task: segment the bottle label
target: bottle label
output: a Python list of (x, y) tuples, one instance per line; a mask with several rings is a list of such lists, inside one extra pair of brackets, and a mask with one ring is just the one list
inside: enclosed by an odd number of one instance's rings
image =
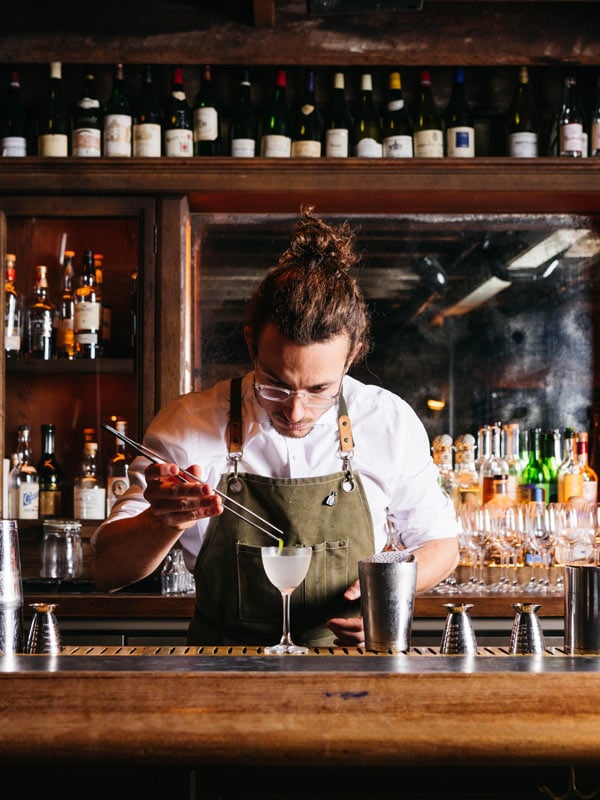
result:
[(583, 492), (582, 496), (585, 501), (594, 505), (595, 506), (597, 502), (598, 490), (598, 483), (594, 481), (583, 480)]
[(390, 111), (396, 111), (400, 110), (404, 107), (405, 103), (403, 98), (399, 98), (401, 99), (396, 99), (392, 100), (387, 103), (387, 109)]
[(591, 147), (591, 156), (600, 156), (600, 120), (592, 121), (591, 128), (591, 139), (590, 143)]
[(68, 155), (68, 137), (64, 134), (45, 134), (38, 137), (38, 155), (46, 157), (64, 157)]
[(271, 134), (269, 134), (262, 137), (261, 144), (261, 156), (266, 157), (291, 157), (291, 138), (286, 136)]
[(130, 115), (114, 114), (105, 116), (104, 129), (104, 155), (111, 157), (130, 157), (132, 153), (131, 135), (132, 121)]
[(78, 340), (82, 331), (100, 330), (101, 326), (101, 304), (96, 302), (80, 302), (75, 304), (74, 313), (74, 326), (76, 333), (76, 337)]
[(321, 141), (302, 140), (292, 141), (291, 150), (291, 158), (302, 157), (321, 157)]
[(73, 496), (74, 502), (74, 517), (81, 520), (90, 519), (97, 520), (104, 519), (105, 509), (105, 501), (106, 493), (105, 489), (100, 487), (88, 488), (75, 487)]
[(36, 483), (24, 482), (12, 490), (11, 501), (11, 514), (20, 519), (38, 519), (39, 513), (39, 485)]
[(367, 137), (358, 141), (354, 149), (354, 156), (361, 158), (381, 158), (383, 155), (383, 148), (382, 144), (371, 138)]
[(583, 128), (581, 123), (569, 123), (560, 126), (559, 136), (560, 150), (560, 155), (582, 156), (583, 150)]
[(43, 489), (40, 493), (39, 511), (41, 518), (52, 517), (58, 517), (61, 515), (62, 497), (62, 492), (54, 490), (48, 491)]
[(475, 157), (474, 132), (474, 128), (463, 126), (448, 129), (447, 134), (447, 145), (448, 157)]
[(168, 157), (187, 157), (193, 155), (193, 134), (191, 130), (185, 129), (172, 129), (165, 132), (165, 155)]
[(119, 498), (123, 496), (128, 489), (130, 485), (129, 479), (126, 477), (111, 477), (107, 479), (106, 502), (107, 516), (113, 506)]
[(240, 157), (244, 158), (249, 157), (254, 157), (256, 152), (256, 143), (254, 139), (238, 138), (231, 141), (231, 157)]
[(5, 350), (9, 352), (16, 352), (20, 351), (21, 345), (21, 336), (18, 334), (5, 334)]
[(346, 158), (349, 154), (349, 132), (347, 129), (336, 128), (326, 130), (326, 150), (325, 155), (328, 157), (341, 157)]
[(537, 157), (538, 153), (538, 137), (536, 133), (532, 132), (516, 132), (509, 135), (509, 156), (522, 158)]
[(562, 494), (562, 497), (558, 496), (561, 502), (567, 502), (572, 498), (578, 498), (583, 496), (583, 478), (581, 473), (575, 473), (573, 474), (565, 474), (562, 483), (562, 493), (560, 492), (561, 486), (559, 483), (559, 495)]
[(215, 141), (218, 137), (218, 113), (215, 108), (207, 107), (195, 109), (193, 113), (194, 123), (194, 141)]
[(59, 320), (57, 331), (57, 352), (59, 356), (72, 358), (74, 354), (74, 322), (73, 318), (64, 318)]
[(26, 148), (26, 139), (23, 137), (2, 137), (0, 145), (0, 149), (2, 157), (24, 157), (27, 155)]
[(99, 129), (87, 128), (80, 128), (73, 131), (73, 156), (80, 157), (101, 157), (101, 133)]
[(133, 157), (161, 157), (161, 126), (157, 124), (151, 124), (137, 124), (133, 126)]
[(383, 143), (383, 157), (388, 158), (413, 158), (413, 143), (412, 136), (403, 135), (403, 136), (398, 135), (384, 138)]
[(428, 130), (417, 131), (413, 134), (415, 157), (428, 157), (443, 158), (443, 140), (442, 131), (435, 129), (426, 129)]

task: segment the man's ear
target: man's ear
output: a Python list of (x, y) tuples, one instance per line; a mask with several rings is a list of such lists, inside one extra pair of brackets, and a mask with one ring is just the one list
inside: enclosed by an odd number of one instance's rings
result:
[(254, 361), (256, 357), (256, 354), (254, 344), (254, 338), (250, 326), (246, 325), (243, 329), (244, 338), (246, 343), (247, 349), (251, 360)]

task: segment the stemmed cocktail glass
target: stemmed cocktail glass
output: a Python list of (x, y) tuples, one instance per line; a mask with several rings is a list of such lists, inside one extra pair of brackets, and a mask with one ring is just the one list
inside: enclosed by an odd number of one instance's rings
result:
[(291, 639), (290, 622), (290, 602), (293, 591), (302, 583), (308, 571), (312, 554), (312, 548), (300, 546), (285, 546), (281, 548), (275, 547), (261, 547), (262, 563), (269, 581), (281, 592), (283, 603), (283, 633), (279, 643), (265, 648), (265, 654), (306, 654), (309, 648), (295, 645)]

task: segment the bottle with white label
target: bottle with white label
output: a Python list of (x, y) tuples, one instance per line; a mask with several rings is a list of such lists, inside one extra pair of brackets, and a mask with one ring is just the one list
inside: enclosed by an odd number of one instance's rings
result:
[(97, 458), (98, 444), (92, 441), (87, 441), (84, 446), (84, 454), (77, 474), (74, 479), (73, 502), (74, 517), (79, 520), (100, 520), (105, 518), (106, 491), (98, 472)]
[(23, 157), (27, 155), (26, 114), (22, 97), (19, 73), (13, 69), (10, 74), (10, 81), (7, 95), (0, 120), (0, 156), (7, 157)]
[(413, 158), (412, 122), (405, 104), (402, 89), (400, 72), (394, 71), (389, 74), (388, 85), (388, 95), (386, 105), (382, 117), (383, 157), (388, 158)]
[(63, 93), (62, 74), (62, 62), (51, 62), (50, 67), (50, 80), (46, 96), (41, 105), (38, 120), (38, 155), (46, 157), (63, 157), (68, 155), (69, 131), (69, 117)]
[(584, 119), (578, 93), (576, 78), (573, 76), (569, 76), (565, 79), (563, 101), (559, 119), (559, 155), (565, 157), (584, 157)]
[(108, 157), (132, 157), (132, 114), (128, 96), (125, 86), (123, 64), (116, 64), (112, 91), (106, 107), (104, 119), (104, 155)]
[[(130, 459), (127, 455), (124, 442), (118, 437), (115, 437), (115, 451), (107, 466), (106, 495), (106, 515), (109, 515), (113, 506), (124, 494), (130, 486), (129, 471)], [(118, 419), (114, 424), (115, 429), (126, 436), (127, 430), (127, 424), (125, 420)]]
[(171, 91), (165, 116), (164, 129), (164, 149), (166, 157), (188, 157), (193, 155), (193, 123), (192, 112), (187, 100), (183, 83), (183, 70), (181, 66), (175, 66), (173, 70)]
[(211, 66), (204, 65), (200, 88), (196, 96), (193, 109), (194, 132), (194, 156), (219, 156), (221, 152), (221, 137), (220, 104), (213, 84)]
[(291, 154), (291, 117), (287, 101), (287, 78), (285, 69), (278, 69), (276, 73), (275, 89), (265, 114), (261, 139), (261, 156), (269, 158), (289, 158)]
[(327, 118), (325, 138), (325, 156), (348, 158), (350, 151), (350, 135), (352, 128), (352, 119), (348, 107), (345, 94), (345, 78), (343, 72), (335, 72), (333, 82), (333, 86)]
[(96, 95), (94, 73), (89, 68), (86, 72), (82, 95), (78, 101), (74, 117), (72, 139), (72, 154), (76, 157), (100, 157), (102, 153), (101, 137), (102, 131), (102, 114), (99, 101)]
[(321, 116), (316, 104), (315, 94), (316, 82), (315, 70), (309, 69), (306, 74), (304, 94), (294, 122), (292, 137), (291, 157), (320, 157), (322, 150), (322, 139), (323, 125)]
[(382, 140), (380, 119), (375, 106), (372, 77), (371, 73), (362, 73), (361, 78), (361, 87), (357, 111), (354, 121), (353, 130), (353, 155), (360, 158), (381, 158), (383, 154)]
[(17, 359), (22, 353), (25, 307), (23, 295), (15, 286), (16, 274), (16, 256), (12, 254), (6, 254), (5, 275), (4, 336), (5, 358)]
[(133, 157), (160, 157), (162, 152), (162, 112), (155, 93), (152, 77), (152, 68), (147, 63), (144, 67), (141, 94), (133, 121)]
[(522, 66), (519, 71), (518, 83), (507, 115), (507, 147), (509, 157), (525, 158), (538, 157), (538, 118), (530, 87), (528, 71), (527, 67)]
[(83, 358), (94, 359), (101, 356), (102, 334), (102, 309), (97, 286), (93, 251), (85, 250), (83, 256), (83, 263), (82, 272), (78, 280), (78, 284), (75, 290), (74, 321), (74, 333), (76, 358)]
[(444, 154), (443, 126), (441, 117), (435, 103), (432, 92), (432, 84), (429, 70), (422, 70), (420, 76), (420, 92), (417, 107), (417, 112), (413, 119), (413, 131), (414, 153), (415, 157), (433, 158), (442, 158)]
[(475, 156), (475, 142), (474, 119), (466, 94), (463, 67), (455, 67), (452, 92), (445, 114), (446, 142), (447, 157), (462, 158), (471, 158)]
[(230, 153), (232, 157), (252, 158), (256, 155), (258, 136), (258, 120), (252, 102), (250, 73), (248, 69), (244, 69), (240, 83), (238, 100), (233, 110), (229, 131)]
[(39, 477), (36, 469), (32, 461), (31, 442), (31, 429), (29, 425), (20, 425), (18, 431), (16, 454), (16, 463), (10, 474), (10, 510), (10, 517), (17, 519), (38, 519), (39, 513)]

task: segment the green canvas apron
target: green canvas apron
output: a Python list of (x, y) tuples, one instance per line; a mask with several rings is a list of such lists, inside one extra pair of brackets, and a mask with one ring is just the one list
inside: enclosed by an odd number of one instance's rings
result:
[[(232, 380), (229, 434), (229, 454), (233, 467), (233, 472), (221, 476), (218, 489), (283, 530), (285, 545), (310, 545), (313, 549), (309, 572), (304, 582), (291, 595), (291, 631), (295, 643), (311, 646), (332, 644), (334, 636), (324, 624), (329, 618), (359, 616), (360, 601), (348, 602), (342, 594), (358, 576), (358, 561), (374, 553), (374, 532), (370, 513), (359, 476), (352, 473), (350, 464), (353, 444), (350, 425), (343, 397), (339, 402), (340, 457), (343, 461), (341, 472), (323, 476), (295, 479), (274, 479), (237, 471), (243, 455), (241, 432), (241, 379)], [(280, 593), (269, 581), (262, 566), (261, 546), (278, 546), (276, 541), (226, 510), (211, 520), (195, 566), (196, 598), (195, 612), (188, 631), (188, 643), (196, 645), (270, 645), (279, 641), (282, 629), (282, 601)]]

